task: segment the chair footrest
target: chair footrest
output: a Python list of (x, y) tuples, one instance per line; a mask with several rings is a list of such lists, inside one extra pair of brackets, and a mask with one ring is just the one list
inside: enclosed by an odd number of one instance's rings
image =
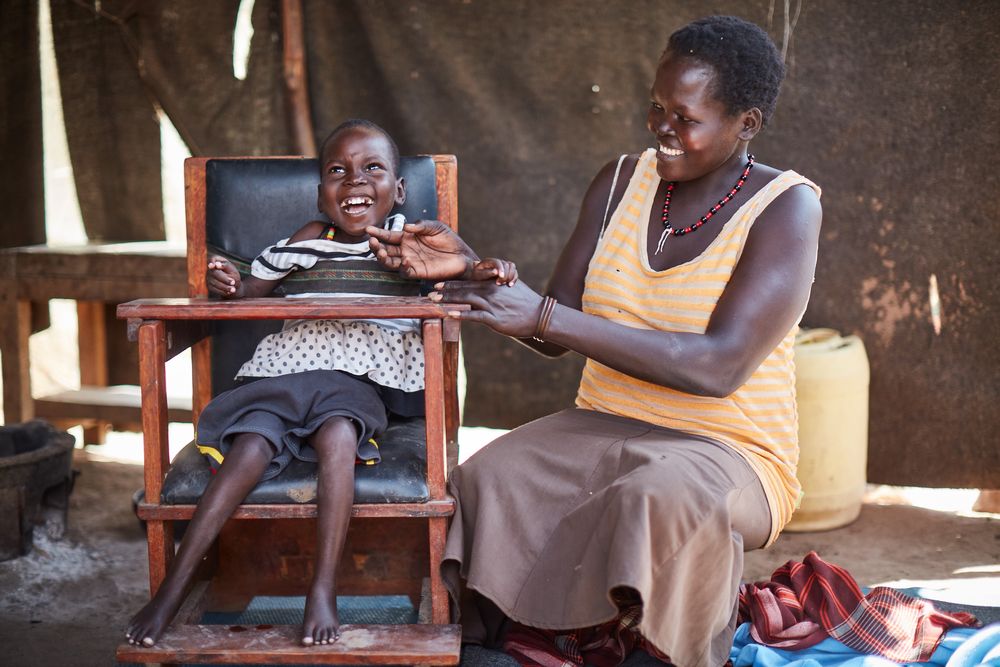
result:
[(340, 639), (332, 645), (304, 647), (300, 644), (301, 627), (296, 625), (178, 625), (170, 628), (154, 647), (139, 647), (124, 643), (117, 646), (116, 657), (119, 662), (152, 663), (251, 664), (380, 664), (457, 665), (459, 661), (461, 633), (459, 625), (342, 625)]
[[(455, 500), (449, 497), (444, 499), (417, 503), (397, 503), (353, 504), (351, 517), (356, 518), (403, 517), (451, 517), (455, 510)], [(250, 519), (315, 518), (317, 514), (317, 505), (312, 503), (306, 504), (247, 504), (239, 506), (230, 517), (234, 519)], [(197, 505), (169, 505), (140, 502), (137, 507), (137, 516), (143, 520), (186, 520), (192, 518)]]

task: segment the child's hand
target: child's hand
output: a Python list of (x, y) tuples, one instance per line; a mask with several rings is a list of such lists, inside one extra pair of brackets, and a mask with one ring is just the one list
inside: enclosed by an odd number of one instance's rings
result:
[(210, 293), (227, 299), (238, 298), (242, 295), (242, 281), (238, 270), (228, 261), (222, 257), (214, 256), (209, 261), (207, 267), (207, 285)]
[(495, 279), (497, 285), (502, 285), (513, 286), (517, 281), (518, 275), (516, 265), (511, 261), (495, 258), (486, 258), (473, 263), (468, 279), (473, 280), (488, 280)]

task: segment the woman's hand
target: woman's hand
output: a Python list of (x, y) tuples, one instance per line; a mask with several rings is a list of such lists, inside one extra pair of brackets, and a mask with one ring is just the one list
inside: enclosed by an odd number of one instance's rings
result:
[(443, 303), (461, 303), (470, 304), (472, 311), (456, 311), (448, 314), (463, 321), (479, 322), (502, 334), (518, 338), (528, 338), (534, 335), (542, 300), (541, 296), (521, 281), (511, 285), (498, 285), (493, 281), (453, 281), (436, 284), (435, 291), (429, 295), (432, 301)]
[(454, 232), (445, 224), (435, 220), (404, 224), (402, 231), (391, 231), (370, 226), (365, 230), (370, 236), (369, 245), (381, 264), (390, 269), (398, 271), (407, 278), (429, 280), (444, 280), (470, 276), (475, 264), (479, 259), (475, 252)]
[(218, 256), (213, 256), (209, 261), (207, 267), (207, 286), (210, 293), (225, 299), (241, 298), (242, 294), (242, 281), (239, 271), (227, 260)]

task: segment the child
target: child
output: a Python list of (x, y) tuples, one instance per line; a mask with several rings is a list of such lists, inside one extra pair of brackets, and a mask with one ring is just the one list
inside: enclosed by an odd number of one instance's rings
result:
[[(317, 554), (314, 577), (306, 597), (302, 644), (330, 644), (339, 637), (335, 576), (345, 539), (353, 498), (355, 460), (376, 464), (380, 458), (373, 436), (386, 428), (388, 410), (406, 417), (423, 413), (423, 354), (417, 323), (409, 320), (300, 320), (286, 322), (281, 332), (264, 338), (237, 374), (242, 384), (215, 397), (200, 416), (198, 432), (199, 447), (218, 471), (204, 493), (165, 578), (153, 599), (130, 622), (125, 635), (131, 644), (154, 645), (178, 609), (188, 582), (227, 519), (259, 481), (278, 475), (293, 457), (318, 463)], [(324, 266), (323, 289), (364, 295), (417, 294), (419, 285), (388, 272), (368, 283), (356, 277), (380, 271), (368, 244), (367, 226), (391, 230), (402, 229), (402, 215), (387, 217), (394, 206), (405, 201), (405, 183), (398, 177), (399, 151), (391, 137), (375, 123), (352, 119), (335, 128), (320, 150), (319, 211), (331, 220), (309, 222), (296, 233), (262, 252), (245, 278), (225, 259), (213, 256), (207, 265), (209, 292), (225, 299), (268, 296), (291, 272)], [(474, 263), (468, 272), (475, 279), (494, 279), (500, 284), (514, 284), (517, 268), (504, 260), (488, 259)], [(365, 272), (351, 271), (361, 265)]]

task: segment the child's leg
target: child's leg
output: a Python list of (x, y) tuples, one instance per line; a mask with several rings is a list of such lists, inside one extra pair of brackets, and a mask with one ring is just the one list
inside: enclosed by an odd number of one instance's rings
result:
[(342, 554), (354, 496), (354, 465), (358, 439), (357, 429), (351, 420), (341, 417), (332, 417), (311, 438), (311, 444), (318, 454), (319, 480), (318, 484), (317, 553), (314, 578), (306, 600), (302, 640), (303, 645), (331, 643), (339, 638), (339, 621), (336, 608), (336, 588), (335, 571)]
[(273, 446), (258, 434), (240, 434), (235, 439), (218, 472), (206, 489), (161, 585), (153, 599), (131, 619), (126, 631), (126, 636), (131, 644), (154, 645), (179, 608), (186, 589), (199, 564), (226, 521), (258, 482), (274, 455)]

